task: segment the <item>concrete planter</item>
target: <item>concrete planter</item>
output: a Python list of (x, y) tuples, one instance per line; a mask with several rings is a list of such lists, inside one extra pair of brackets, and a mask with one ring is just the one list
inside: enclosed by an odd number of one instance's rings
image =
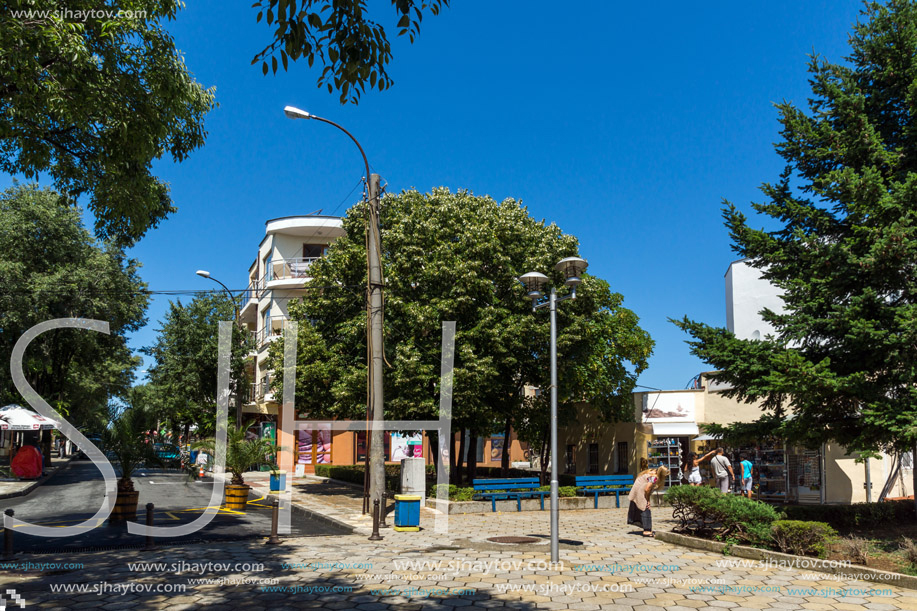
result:
[[(913, 576), (879, 570), (858, 565), (840, 566), (838, 561), (823, 560), (811, 557), (794, 555), (752, 547), (734, 545), (729, 548), (730, 555), (759, 561), (764, 566), (784, 567), (788, 566), (795, 567), (801, 570), (839, 575), (855, 575), (857, 579), (882, 584), (917, 590), (917, 576)], [(656, 531), (656, 539), (669, 543), (721, 554), (728, 544), (716, 541), (670, 532)]]
[[(490, 501), (447, 501), (441, 502), (433, 498), (427, 498), (427, 506), (437, 510), (454, 514), (492, 513), (492, 505)], [(594, 503), (592, 496), (586, 497), (580, 496), (578, 497), (559, 497), (559, 510), (576, 510), (593, 509)], [(511, 500), (497, 500), (496, 505), (496, 512), (517, 513), (517, 504), (515, 499)], [(541, 505), (539, 499), (522, 499), (521, 504), (521, 511), (540, 511)], [(607, 496), (599, 496), (598, 503), (598, 509), (604, 509), (615, 508), (615, 497)], [(549, 511), (550, 499), (547, 495), (545, 501), (545, 512)], [(621, 502), (622, 507), (626, 507), (627, 498), (622, 495)]]

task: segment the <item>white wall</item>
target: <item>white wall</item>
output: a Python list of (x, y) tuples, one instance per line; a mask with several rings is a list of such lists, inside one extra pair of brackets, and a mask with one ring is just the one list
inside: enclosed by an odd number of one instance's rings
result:
[(726, 298), (727, 328), (740, 339), (763, 339), (766, 335), (774, 333), (774, 328), (762, 319), (760, 313), (765, 307), (779, 313), (783, 311), (783, 302), (778, 288), (761, 278), (759, 270), (750, 266), (744, 260), (734, 262), (730, 265), (725, 276)]

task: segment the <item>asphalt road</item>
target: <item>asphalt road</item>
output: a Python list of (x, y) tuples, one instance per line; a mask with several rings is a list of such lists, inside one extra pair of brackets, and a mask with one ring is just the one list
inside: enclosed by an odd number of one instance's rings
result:
[[(190, 540), (213, 539), (231, 539), (270, 535), (271, 509), (267, 501), (251, 494), (245, 513), (221, 509), (219, 502), (209, 506), (213, 480), (188, 481), (186, 474), (156, 470), (143, 470), (134, 475), (135, 488), (140, 492), (137, 521), (146, 524), (146, 503), (154, 503), (154, 526), (172, 526), (190, 522), (205, 512), (215, 514), (213, 520), (200, 531), (185, 537), (156, 538), (156, 545), (167, 545)], [(0, 512), (12, 507), (17, 519), (44, 526), (72, 526), (91, 518), (102, 504), (105, 493), (102, 475), (91, 461), (74, 461), (68, 468), (54, 476), (26, 496), (0, 500)], [(116, 524), (106, 520), (86, 528), (83, 534), (71, 537), (38, 537), (14, 531), (14, 546), (17, 551), (33, 551), (73, 550), (114, 546), (143, 544), (146, 538), (128, 534), (124, 523)], [(303, 514), (292, 511), (291, 536), (328, 536), (342, 533), (328, 524), (306, 518)]]

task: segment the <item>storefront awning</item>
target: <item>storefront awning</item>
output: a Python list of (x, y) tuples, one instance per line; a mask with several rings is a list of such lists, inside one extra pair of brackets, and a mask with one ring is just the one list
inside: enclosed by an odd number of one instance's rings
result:
[(26, 408), (14, 404), (0, 408), (0, 430), (23, 431), (33, 431), (54, 429), (58, 428), (58, 423), (52, 420), (46, 418)]
[(683, 423), (652, 423), (653, 436), (694, 436), (699, 434), (699, 429), (697, 423), (693, 422), (687, 422)]

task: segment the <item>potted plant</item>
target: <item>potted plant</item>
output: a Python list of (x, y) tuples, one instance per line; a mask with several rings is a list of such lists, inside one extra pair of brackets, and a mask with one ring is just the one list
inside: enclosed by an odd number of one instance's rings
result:
[[(279, 450), (271, 440), (267, 438), (256, 437), (249, 439), (247, 433), (248, 429), (254, 425), (254, 420), (241, 428), (230, 428), (227, 432), (226, 457), (226, 468), (232, 475), (230, 485), (226, 486), (225, 493), (224, 506), (228, 509), (244, 511), (250, 489), (244, 480), (243, 475), (251, 466), (273, 460), (273, 455)], [(197, 443), (193, 448), (204, 451), (212, 456), (216, 455), (216, 439), (210, 438)]]
[(145, 465), (159, 465), (160, 461), (152, 444), (143, 433), (155, 424), (155, 418), (147, 408), (141, 405), (136, 405), (111, 414), (110, 425), (102, 433), (102, 446), (107, 456), (119, 465), (120, 477), (118, 481), (116, 503), (110, 517), (112, 521), (135, 520), (140, 492), (135, 490), (132, 475), (139, 468)]

